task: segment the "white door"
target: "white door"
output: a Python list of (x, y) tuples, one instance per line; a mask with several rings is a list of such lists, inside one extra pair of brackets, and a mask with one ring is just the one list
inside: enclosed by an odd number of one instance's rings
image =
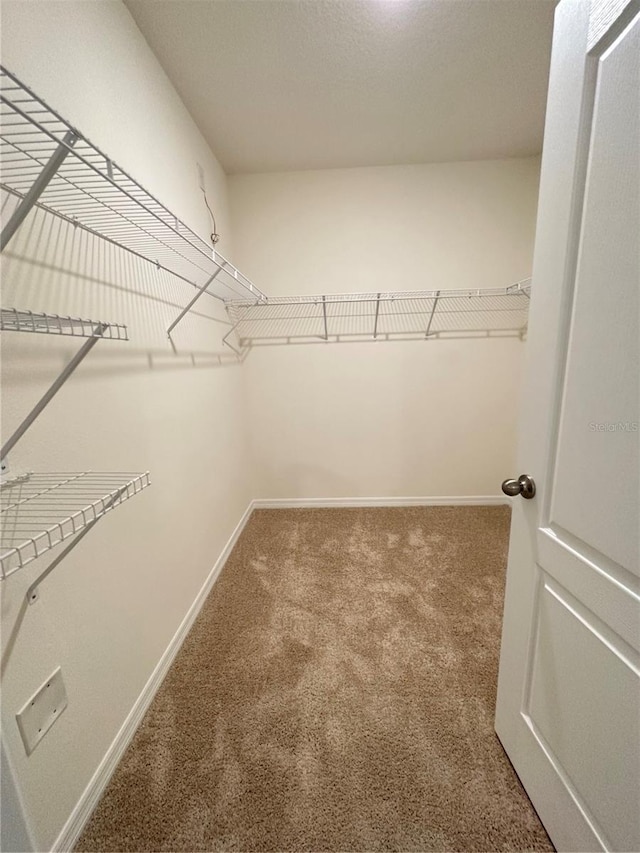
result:
[(531, 474), (538, 488), (534, 499), (514, 498), (495, 729), (557, 849), (640, 851), (640, 598), (639, 594), (640, 466), (639, 396), (640, 386), (640, 2), (636, 0), (561, 0), (556, 16), (534, 264), (524, 401), (521, 414), (518, 470), (508, 475)]

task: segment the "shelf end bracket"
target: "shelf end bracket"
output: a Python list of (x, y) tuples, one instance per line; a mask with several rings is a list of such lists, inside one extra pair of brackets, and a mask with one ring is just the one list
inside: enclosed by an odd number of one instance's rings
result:
[(59, 144), (26, 194), (2, 230), (0, 237), (0, 251), (3, 251), (40, 196), (56, 173), (78, 138), (74, 132), (68, 130), (63, 139)]
[(167, 335), (171, 340), (171, 332), (175, 327), (191, 309), (196, 302), (207, 289), (211, 283), (222, 270), (224, 267), (219, 265), (215, 272), (208, 278), (204, 284), (200, 287), (195, 295), (188, 303), (173, 322), (169, 326), (167, 330)]
[(438, 303), (440, 296), (441, 291), (439, 289), (436, 293), (434, 300), (427, 327), (425, 334), (425, 338), (429, 338), (432, 323), (434, 316)]
[(127, 487), (125, 486), (111, 495), (110, 499), (105, 502), (103, 512), (87, 524), (63, 550), (33, 582), (26, 591), (26, 600), (29, 605), (34, 604), (38, 599), (38, 587), (42, 582), (59, 564), (97, 523), (104, 517), (106, 513), (118, 500), (124, 493)]
[(9, 452), (15, 445), (55, 395), (102, 336), (107, 327), (106, 323), (98, 323), (91, 338), (86, 341), (76, 354), (61, 372), (43, 396), (24, 419), (8, 440), (4, 444), (0, 450), (0, 457), (6, 464), (6, 458)]

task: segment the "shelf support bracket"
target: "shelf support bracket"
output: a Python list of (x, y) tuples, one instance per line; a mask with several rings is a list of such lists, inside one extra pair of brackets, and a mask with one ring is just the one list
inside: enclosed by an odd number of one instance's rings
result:
[(376, 339), (377, 337), (378, 320), (379, 316), (380, 298), (381, 294), (379, 293), (377, 294), (376, 305), (375, 316), (374, 327), (373, 338)]
[[(222, 343), (232, 349), (240, 358), (243, 354), (227, 340), (240, 324), (246, 315), (249, 310), (252, 306), (247, 306), (245, 310), (242, 314), (231, 327), (222, 339)], [(261, 303), (259, 301), (254, 304), (257, 305)], [(228, 314), (228, 308), (227, 311)]]
[(430, 315), (427, 327), (425, 334), (425, 338), (429, 337), (430, 330), (436, 309), (440, 296), (441, 291), (439, 289), (436, 294)]
[(323, 300), (322, 305), (323, 310), (324, 332), (324, 340), (327, 341), (328, 339), (328, 327), (327, 323), (326, 300), (326, 295), (323, 295), (322, 300)]
[(58, 146), (2, 230), (0, 238), (0, 251), (4, 250), (16, 231), (56, 173), (78, 138), (72, 131), (68, 131), (65, 135), (63, 140)]
[(107, 327), (106, 323), (98, 323), (93, 334), (82, 346), (38, 402), (2, 447), (0, 451), (0, 458), (5, 459), (7, 455), (71, 375), (102, 336)]
[(198, 290), (194, 297), (189, 302), (174, 321), (170, 325), (167, 330), (168, 337), (171, 338), (171, 332), (175, 327), (191, 309), (196, 302), (206, 290), (211, 283), (223, 269), (223, 266), (218, 266), (218, 268)]
[(41, 583), (67, 556), (92, 528), (103, 518), (106, 513), (117, 501), (127, 489), (126, 486), (120, 489), (105, 502), (103, 512), (96, 518), (89, 522), (49, 565), (33, 582), (28, 588), (26, 594), (26, 599), (28, 604), (34, 604), (38, 599), (38, 588)]

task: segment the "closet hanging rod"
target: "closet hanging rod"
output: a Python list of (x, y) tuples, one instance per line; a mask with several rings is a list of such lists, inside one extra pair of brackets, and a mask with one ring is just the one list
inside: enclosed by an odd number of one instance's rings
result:
[[(230, 262), (174, 215), (159, 201), (4, 67), (0, 66), (0, 97), (2, 125), (0, 132), (4, 165), (3, 182), (15, 193), (65, 219), (76, 222), (104, 238), (187, 280), (199, 289), (217, 268), (222, 271), (211, 294), (221, 299), (246, 295), (262, 301), (265, 295)], [(29, 194), (56, 150), (66, 149), (66, 155), (35, 202)], [(64, 140), (68, 133), (77, 137), (72, 146)], [(29, 212), (22, 208), (21, 217)]]

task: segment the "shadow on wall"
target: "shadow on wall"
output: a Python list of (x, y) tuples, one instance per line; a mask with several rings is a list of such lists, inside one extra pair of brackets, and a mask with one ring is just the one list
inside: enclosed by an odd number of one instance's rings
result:
[[(219, 299), (205, 294), (174, 330), (170, 342), (166, 330), (194, 295), (194, 286), (148, 261), (42, 209), (34, 209), (27, 218), (2, 256), (2, 307), (127, 324), (129, 342), (106, 340), (97, 346), (86, 363), (88, 375), (107, 375), (135, 371), (222, 367), (236, 365), (243, 359), (221, 341), (232, 325)], [(43, 362), (43, 376), (49, 376), (52, 358), (59, 358), (61, 368), (77, 350), (78, 340), (52, 335), (39, 335), (25, 343), (26, 335), (21, 335), (20, 358), (7, 355), (6, 364), (11, 367), (10, 375), (6, 374), (7, 385), (19, 381), (26, 376), (38, 378), (38, 360)], [(17, 200), (10, 194), (2, 192), (2, 217), (9, 216)]]

